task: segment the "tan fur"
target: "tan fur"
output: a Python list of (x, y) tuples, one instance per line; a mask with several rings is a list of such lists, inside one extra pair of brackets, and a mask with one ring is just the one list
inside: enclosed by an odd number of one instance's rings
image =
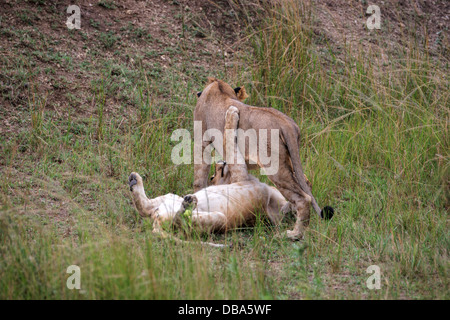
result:
[[(225, 114), (230, 106), (235, 106), (239, 111), (239, 128), (245, 130), (254, 129), (259, 133), (259, 129), (278, 129), (280, 133), (279, 140), (279, 150), (271, 150), (271, 143), (269, 134), (267, 150), (269, 155), (274, 152), (279, 154), (279, 169), (277, 173), (268, 176), (285, 198), (295, 206), (297, 214), (297, 220), (293, 230), (288, 232), (288, 237), (295, 239), (303, 238), (304, 228), (309, 224), (310, 203), (319, 215), (321, 211), (304, 177), (299, 155), (300, 133), (298, 125), (290, 118), (276, 109), (256, 107), (244, 104), (241, 99), (247, 96), (245, 89), (236, 94), (230, 85), (215, 78), (209, 78), (207, 85), (200, 95), (194, 113), (194, 121), (202, 121), (202, 135), (206, 130), (214, 128), (224, 132), (225, 122)], [(194, 190), (197, 191), (207, 186), (210, 166), (204, 163), (194, 165)], [(247, 140), (245, 159), (249, 169), (256, 169), (257, 165), (249, 164), (250, 158), (261, 166), (261, 162), (257, 156), (248, 153), (249, 148)], [(202, 152), (207, 145), (213, 141), (205, 141), (202, 146)]]
[[(255, 221), (255, 213), (258, 212), (266, 215), (272, 223), (278, 224), (286, 213), (290, 212), (291, 206), (277, 189), (269, 186), (248, 174), (246, 165), (234, 164), (226, 165), (220, 162), (216, 167), (216, 172), (211, 181), (212, 185), (198, 191), (189, 197), (194, 205), (191, 219), (193, 227), (199, 231), (208, 232), (225, 231), (246, 225), (252, 225)], [(173, 194), (169, 194), (152, 199), (148, 199), (145, 194), (142, 178), (134, 171), (130, 176), (129, 181), (135, 205), (140, 215), (144, 217), (151, 217), (154, 221), (154, 231), (166, 237), (169, 235), (163, 231), (162, 225), (166, 222), (177, 224), (188, 206), (186, 199)], [(226, 114), (226, 128), (236, 129), (239, 121), (238, 109), (231, 106)], [(232, 141), (236, 138), (236, 131), (227, 132), (225, 139)], [(236, 157), (242, 157), (235, 143), (234, 152)], [(215, 244), (207, 243), (214, 246), (220, 246)]]
[(246, 100), (244, 99), (248, 98), (248, 95), (245, 89), (245, 87), (241, 87), (241, 88), (237, 95), (238, 99), (241, 101)]

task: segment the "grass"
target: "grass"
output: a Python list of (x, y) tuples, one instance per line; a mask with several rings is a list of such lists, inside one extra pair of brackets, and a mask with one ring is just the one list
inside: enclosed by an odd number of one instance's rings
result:
[(312, 245), (306, 249), (306, 256), (326, 257), (333, 273), (344, 273), (350, 269), (362, 269), (372, 264), (380, 265), (383, 275), (384, 297), (439, 298), (447, 297), (448, 240), (447, 215), (448, 202), (449, 152), (448, 138), (449, 92), (447, 66), (434, 63), (428, 54), (417, 49), (420, 45), (417, 39), (411, 39), (408, 48), (391, 57), (389, 66), (379, 66), (377, 52), (369, 54), (348, 47), (342, 63), (331, 63), (325, 68), (320, 67), (323, 63), (313, 49), (309, 9), (296, 2), (286, 1), (275, 10), (269, 9), (270, 14), (262, 28), (254, 31), (253, 46), (257, 61), (252, 69), (252, 102), (277, 108), (297, 120), (302, 129), (305, 148), (300, 152), (307, 163), (307, 175), (312, 179), (316, 197), (322, 205), (334, 203), (338, 212), (336, 218), (325, 230), (320, 222), (310, 236)]
[[(377, 54), (346, 47), (339, 59), (325, 61), (315, 50), (315, 37), (312, 31), (312, 9), (295, 1), (286, 1), (276, 7), (262, 7), (254, 12), (260, 24), (249, 25), (247, 45), (253, 48), (252, 54), (242, 58), (247, 62), (243, 73), (238, 66), (229, 69), (219, 60), (215, 75), (236, 84), (245, 84), (251, 96), (247, 103), (277, 108), (295, 119), (301, 128), (303, 147), (301, 151), (305, 172), (313, 184), (313, 191), (320, 205), (333, 204), (338, 214), (329, 222), (318, 221), (314, 213), (304, 242), (292, 243), (283, 234), (294, 222), (290, 218), (279, 227), (269, 226), (259, 218), (255, 228), (238, 230), (230, 234), (206, 236), (209, 241), (234, 244), (233, 249), (219, 250), (198, 245), (181, 245), (155, 237), (151, 232), (151, 222), (139, 218), (133, 206), (125, 180), (132, 170), (143, 175), (147, 193), (150, 197), (172, 192), (182, 195), (192, 193), (193, 165), (172, 165), (170, 154), (175, 143), (170, 140), (172, 131), (179, 128), (192, 129), (192, 114), (196, 101), (193, 91), (200, 90), (207, 75), (203, 69), (145, 67), (137, 55), (135, 65), (125, 64), (120, 56), (111, 62), (92, 52), (93, 66), (99, 73), (89, 85), (91, 113), (70, 112), (63, 115), (47, 96), (38, 90), (33, 68), (26, 56), (18, 55), (19, 67), (6, 75), (20, 88), (27, 82), (26, 107), (19, 110), (24, 128), (13, 135), (0, 137), (0, 298), (5, 299), (400, 299), (448, 299), (448, 178), (449, 174), (448, 103), (448, 67), (433, 60), (426, 52), (418, 50), (417, 39), (408, 39), (410, 46), (389, 57), (389, 66), (379, 65)], [(368, 290), (366, 268), (377, 264), (381, 270), (381, 290)], [(81, 290), (67, 290), (67, 270), (71, 264), (81, 268)], [(118, 34), (101, 32), (99, 42), (106, 48), (114, 47)], [(130, 114), (127, 109), (107, 110), (110, 100), (134, 107)], [(113, 1), (100, 1), (99, 5), (114, 11)], [(18, 92), (7, 93), (7, 99), (14, 100)], [(159, 51), (147, 50), (148, 54), (159, 55)], [(56, 53), (48, 59), (61, 58)]]

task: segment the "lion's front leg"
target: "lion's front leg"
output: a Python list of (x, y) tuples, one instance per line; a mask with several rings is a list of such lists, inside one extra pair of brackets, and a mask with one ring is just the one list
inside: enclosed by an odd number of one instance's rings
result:
[(175, 223), (178, 224), (181, 222), (182, 218), (186, 211), (190, 211), (190, 214), (197, 207), (197, 203), (198, 201), (196, 196), (194, 195), (186, 195), (183, 199), (181, 206), (177, 212), (175, 213), (174, 220)]
[(194, 164), (194, 193), (208, 186), (208, 177), (210, 170), (210, 165), (201, 163), (203, 164)]
[[(204, 152), (206, 148), (212, 141), (202, 141), (201, 146), (194, 145), (194, 152), (198, 152), (200, 152), (200, 155), (194, 155), (194, 193), (208, 186), (208, 183), (211, 164), (211, 154)], [(197, 151), (197, 147), (199, 150)]]

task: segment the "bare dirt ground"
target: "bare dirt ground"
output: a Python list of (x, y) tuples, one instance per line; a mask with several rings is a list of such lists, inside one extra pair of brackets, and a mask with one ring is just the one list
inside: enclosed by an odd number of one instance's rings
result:
[[(249, 51), (244, 47), (245, 23), (240, 15), (239, 6), (233, 1), (193, 1), (171, 0), (133, 1), (76, 1), (81, 10), (81, 30), (69, 30), (66, 25), (70, 1), (52, 1), (50, 5), (44, 1), (5, 0), (0, 3), (0, 93), (0, 133), (17, 132), (21, 127), (21, 111), (26, 111), (34, 97), (43, 97), (46, 107), (63, 114), (70, 109), (73, 115), (89, 115), (92, 111), (96, 85), (91, 84), (109, 76), (100, 70), (106, 67), (115, 81), (123, 81), (127, 87), (133, 85), (133, 70), (144, 69), (158, 82), (161, 74), (170, 70), (203, 69), (205, 77), (214, 73), (218, 65), (233, 65), (240, 62), (233, 58), (238, 50)], [(445, 57), (448, 52), (448, 37), (450, 5), (449, 1), (401, 0), (385, 0), (376, 4), (380, 6), (382, 29), (369, 31), (366, 27), (368, 1), (351, 0), (327, 1), (313, 1), (317, 42), (317, 48), (332, 48), (337, 56), (346, 47), (357, 47), (359, 43), (369, 52), (375, 45), (387, 53), (397, 44), (403, 41), (405, 33), (417, 33), (421, 50), (426, 49), (433, 55)], [(117, 111), (120, 105), (124, 115), (133, 111), (133, 100), (127, 98), (128, 92), (121, 93), (116, 90), (116, 95), (108, 95), (106, 112)], [(156, 92), (155, 96), (164, 97), (165, 92)], [(253, 3), (245, 3), (251, 9)], [(378, 33), (380, 37), (373, 37), (373, 33)]]
[[(434, 58), (447, 60), (449, 48), (450, 2), (443, 0), (400, 0), (368, 1), (342, 0), (336, 1), (332, 0), (318, 1), (311, 1), (315, 7), (315, 24), (314, 32), (319, 40), (317, 44), (319, 49), (332, 47), (337, 57), (345, 48), (354, 49), (360, 48), (367, 53), (374, 50), (381, 53), (381, 63), (388, 63), (388, 57), (405, 44), (404, 42), (411, 37), (417, 40), (416, 46), (419, 50), (428, 52)], [(368, 7), (373, 4), (379, 6), (381, 15), (380, 23), (381, 29), (374, 29), (370, 30), (366, 27), (366, 23), (373, 13), (367, 13)]]
[[(315, 7), (316, 23), (315, 33), (323, 36), (327, 41), (332, 43), (336, 46), (349, 45), (355, 47), (360, 43), (369, 49), (373, 45), (383, 45), (385, 50), (392, 50), (396, 44), (402, 44), (407, 35), (416, 35), (422, 50), (426, 49), (432, 54), (448, 54), (448, 39), (450, 23), (450, 2), (443, 0), (387, 0), (381, 1), (329, 0), (311, 1)], [(381, 17), (380, 21), (381, 29), (369, 30), (365, 25), (372, 13), (367, 13), (368, 7), (373, 4), (380, 8)], [(379, 40), (373, 37), (374, 33), (380, 35)]]
[[(44, 1), (7, 0), (0, 3), (0, 65), (2, 71), (0, 75), (0, 109), (1, 133), (16, 132), (20, 127), (18, 111), (26, 111), (32, 97), (45, 97), (45, 106), (63, 114), (69, 109), (74, 110), (73, 115), (89, 115), (92, 111), (95, 88), (91, 81), (113, 77), (120, 82), (130, 80), (126, 85), (133, 85), (133, 70), (140, 69), (147, 71), (149, 76), (158, 81), (162, 73), (175, 69), (204, 69), (205, 79), (219, 65), (232, 60), (235, 49), (233, 45), (242, 31), (234, 17), (235, 13), (225, 1), (171, 1), (166, 0), (142, 1), (76, 1), (81, 10), (81, 30), (68, 30), (66, 20), (70, 15), (66, 11), (72, 1), (54, 1), (49, 4)], [(133, 108), (133, 102), (118, 94), (107, 97), (107, 113), (123, 106), (125, 114)], [(101, 71), (108, 65), (109, 75)], [(156, 94), (164, 97), (164, 92)]]

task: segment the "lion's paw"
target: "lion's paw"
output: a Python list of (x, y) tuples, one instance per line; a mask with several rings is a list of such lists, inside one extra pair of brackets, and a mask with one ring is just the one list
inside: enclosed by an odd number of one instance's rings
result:
[(228, 121), (229, 120), (234, 122), (236, 124), (239, 119), (239, 110), (238, 108), (234, 106), (230, 106), (227, 111), (226, 114), (226, 121)]
[(196, 196), (194, 195), (186, 195), (183, 200), (183, 202), (182, 204), (185, 209), (193, 205), (192, 207), (195, 208), (197, 204), (198, 200)]
[(288, 230), (286, 233), (288, 238), (293, 241), (298, 241), (303, 239), (303, 235), (304, 234), (300, 233), (294, 231)]
[(129, 177), (128, 180), (128, 184), (130, 188), (130, 191), (133, 191), (133, 186), (138, 185), (139, 185), (143, 186), (143, 182), (142, 178), (138, 173), (134, 172), (132, 172)]
[(130, 188), (130, 191), (133, 191), (133, 186), (137, 184), (138, 182), (138, 177), (137, 173), (133, 173), (135, 172), (131, 173), (128, 179), (128, 183)]

